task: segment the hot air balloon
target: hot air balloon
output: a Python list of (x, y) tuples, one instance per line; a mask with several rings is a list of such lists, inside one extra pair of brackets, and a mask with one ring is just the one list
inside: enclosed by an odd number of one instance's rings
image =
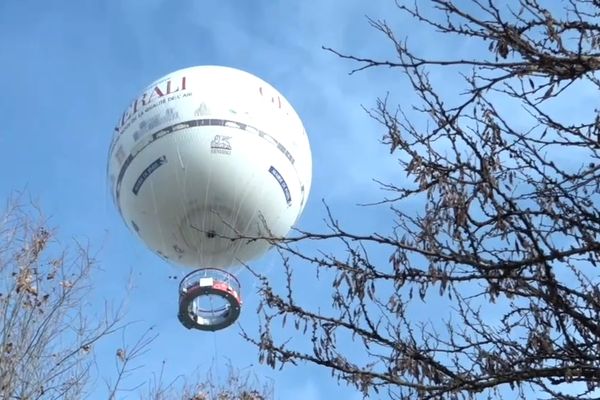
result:
[(309, 141), (301, 120), (287, 100), (272, 86), (254, 75), (237, 69), (219, 66), (197, 66), (176, 71), (153, 82), (131, 103), (118, 121), (110, 148), (107, 174), (114, 203), (126, 225), (152, 250), (167, 261), (194, 270), (183, 278), (179, 286), (179, 319), (186, 328), (215, 331), (231, 325), (239, 315), (242, 303), (240, 285), (231, 270), (262, 256), (271, 247), (268, 238), (284, 237), (297, 221), (304, 208), (311, 185), (312, 163)]

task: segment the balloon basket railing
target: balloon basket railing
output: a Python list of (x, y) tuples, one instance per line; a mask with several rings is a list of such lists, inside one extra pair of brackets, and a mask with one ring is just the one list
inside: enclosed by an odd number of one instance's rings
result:
[(240, 285), (236, 277), (225, 271), (214, 268), (205, 268), (193, 271), (183, 278), (179, 286), (179, 310), (178, 317), (181, 323), (187, 328), (208, 331), (214, 331), (226, 328), (236, 321), (240, 313), (241, 308)]

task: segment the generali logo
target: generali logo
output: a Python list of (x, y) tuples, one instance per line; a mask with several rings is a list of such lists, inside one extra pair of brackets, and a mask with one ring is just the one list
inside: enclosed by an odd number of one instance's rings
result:
[(133, 101), (123, 114), (115, 128), (115, 130), (121, 133), (121, 129), (141, 110), (145, 107), (155, 102), (160, 99), (178, 92), (186, 90), (186, 76), (183, 76), (175, 80), (170, 79), (160, 82), (155, 86), (145, 92), (139, 97)]

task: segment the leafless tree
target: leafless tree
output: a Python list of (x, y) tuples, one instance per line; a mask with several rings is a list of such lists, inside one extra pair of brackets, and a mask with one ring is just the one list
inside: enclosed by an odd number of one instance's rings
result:
[(112, 314), (108, 308), (105, 316), (99, 320), (88, 317), (90, 310), (86, 295), (88, 289), (90, 272), (95, 264), (87, 248), (78, 244), (73, 250), (69, 250), (56, 241), (55, 233), (47, 224), (39, 210), (33, 207), (24, 205), (20, 197), (9, 200), (5, 212), (0, 215), (0, 398), (24, 400), (43, 399), (85, 399), (94, 362), (94, 345), (101, 339), (117, 330), (121, 315), (118, 309)]
[(157, 400), (270, 400), (274, 398), (274, 389), (271, 382), (260, 380), (250, 372), (228, 365), (227, 375), (222, 380), (213, 368), (203, 377), (196, 377), (192, 379), (188, 377), (179, 377), (172, 381), (167, 383), (164, 378), (165, 364), (163, 362), (163, 369), (148, 382), (148, 392), (142, 399)]
[[(383, 34), (395, 53), (392, 60), (379, 60), (326, 49), (358, 65), (353, 72), (382, 67), (396, 69), (414, 89), (418, 104), (393, 106), (390, 95), (378, 100), (368, 114), (382, 124), (383, 143), (398, 160), (398, 181), (380, 183), (384, 194), (375, 206), (390, 211), (390, 225), (374, 233), (349, 231), (328, 208), (328, 228), (324, 233), (298, 232), (294, 237), (274, 242), (283, 254), (287, 275), (287, 290), (277, 291), (267, 277), (262, 275), (262, 320), (259, 335), (243, 334), (259, 347), (261, 360), (274, 367), (302, 361), (322, 366), (369, 395), (380, 391), (393, 398), (456, 399), (504, 397), (572, 399), (600, 398), (600, 299), (598, 262), (600, 253), (600, 119), (597, 108), (600, 89), (600, 2), (596, 0), (512, 0), (433, 0), (408, 2), (397, 0), (398, 12), (412, 17), (416, 27), (438, 33), (439, 41), (428, 41), (428, 46), (447, 46), (446, 41), (460, 38), (473, 52), (461, 58), (433, 58), (411, 46), (411, 31), (382, 20), (369, 20), (372, 27)], [(311, 307), (296, 281), (295, 270), (306, 276), (311, 265), (322, 280), (331, 278), (331, 300), (317, 308)], [(560, 111), (585, 91), (597, 94), (594, 104), (582, 104), (576, 115)], [(430, 72), (443, 73), (445, 82), (463, 82), (462, 93), (448, 93)], [(306, 241), (319, 241), (319, 250), (311, 251)]]
[[(12, 400), (86, 399), (92, 391), (98, 395), (97, 374), (105, 378), (107, 400), (136, 397), (151, 400), (265, 400), (273, 398), (273, 385), (260, 383), (256, 377), (230, 367), (226, 378), (222, 380), (210, 373), (204, 378), (180, 377), (170, 383), (165, 383), (163, 371), (155, 377), (143, 376), (141, 358), (151, 350), (152, 344), (158, 335), (152, 326), (134, 340), (125, 330), (132, 323), (125, 323), (122, 308), (95, 304), (89, 297), (92, 269), (97, 266), (89, 249), (76, 242), (75, 248), (70, 250), (58, 241), (55, 230), (50, 227), (38, 208), (22, 201), (24, 195), (8, 199), (6, 210), (0, 214), (0, 399)], [(115, 370), (97, 371), (94, 346), (100, 341), (121, 332), (123, 342), (114, 350)]]

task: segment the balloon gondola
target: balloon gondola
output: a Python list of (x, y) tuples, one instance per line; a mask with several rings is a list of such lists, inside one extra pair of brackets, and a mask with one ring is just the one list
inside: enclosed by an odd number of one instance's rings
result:
[(109, 151), (108, 178), (114, 202), (127, 226), (152, 250), (168, 262), (195, 269), (183, 278), (179, 286), (178, 318), (185, 327), (211, 331), (222, 329), (232, 324), (240, 314), (242, 304), (240, 283), (233, 273), (234, 269), (263, 255), (271, 245), (269, 238), (285, 237), (303, 211), (310, 188), (312, 164), (309, 142), (301, 120), (286, 99), (273, 87), (258, 77), (237, 69), (217, 66), (199, 66), (176, 71), (152, 83), (132, 102), (118, 122)]
[(232, 274), (223, 270), (211, 268), (203, 268), (191, 272), (183, 278), (179, 286), (179, 309), (178, 318), (185, 327), (213, 331), (222, 329), (232, 324), (239, 316), (242, 305), (239, 280)]

